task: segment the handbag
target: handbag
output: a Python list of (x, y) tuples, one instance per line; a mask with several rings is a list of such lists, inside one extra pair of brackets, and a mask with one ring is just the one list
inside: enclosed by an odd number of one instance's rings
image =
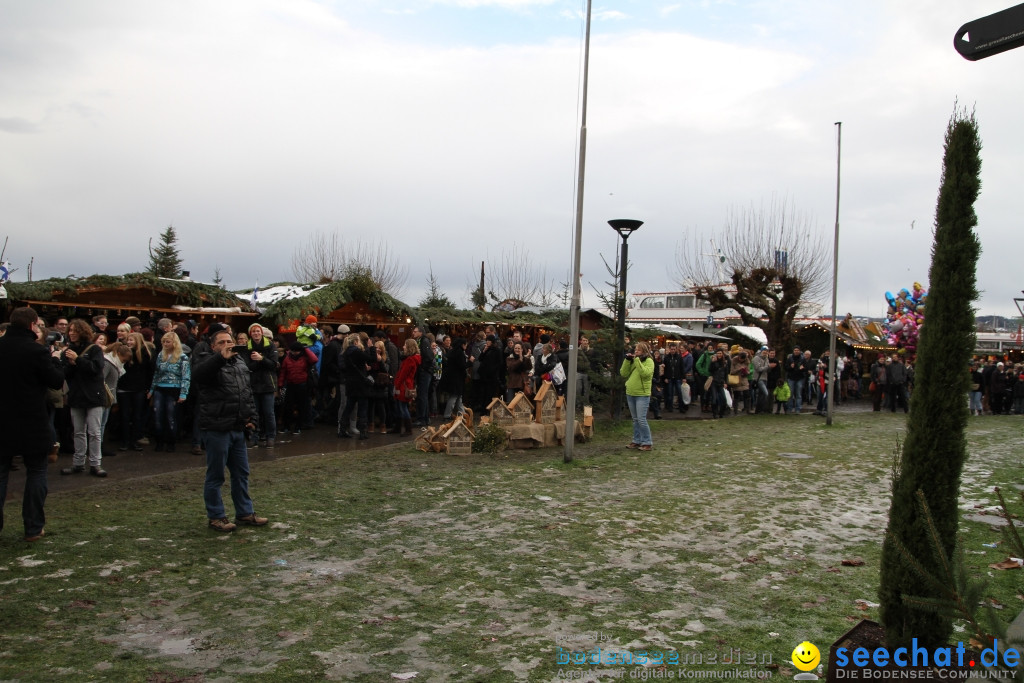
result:
[(104, 407), (109, 408), (113, 406), (116, 402), (116, 398), (114, 394), (106, 383), (106, 382), (103, 383), (104, 393)]
[(728, 376), (728, 386), (736, 386), (740, 384), (740, 378), (738, 375), (730, 374)]
[(873, 393), (877, 390), (877, 386), (875, 382), (876, 381), (871, 381), (869, 385), (869, 390), (872, 394)]
[(704, 390), (707, 391), (709, 390), (713, 382), (713, 378), (709, 376), (704, 384)]
[(403, 390), (403, 397), (406, 401), (411, 402), (416, 400), (417, 394), (415, 385), (412, 387), (405, 387)]
[(689, 405), (691, 402), (691, 394), (690, 387), (688, 383), (684, 381), (681, 385), (681, 398), (683, 405)]
[(559, 385), (565, 382), (566, 378), (565, 372), (561, 364), (557, 362), (550, 372), (552, 384)]
[(971, 390), (972, 392), (981, 390), (980, 389), (980, 384), (978, 383), (972, 383), (971, 386)]

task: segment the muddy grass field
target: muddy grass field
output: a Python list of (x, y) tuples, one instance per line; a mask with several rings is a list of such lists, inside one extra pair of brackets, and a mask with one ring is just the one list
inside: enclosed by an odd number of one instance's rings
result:
[[(255, 465), (251, 485), (258, 512), (271, 518), (271, 525), (227, 535), (207, 530), (201, 494), (204, 471), (197, 469), (49, 497), (47, 537), (29, 546), (13, 533), (20, 523), (17, 506), (7, 506), (8, 528), (0, 538), (0, 681), (238, 681), (334, 680), (527, 681), (692, 677), (695, 670), (729, 670), (739, 677), (792, 678), (791, 651), (804, 639), (826, 647), (862, 617), (876, 617), (878, 558), (885, 519), (893, 448), (906, 423), (902, 414), (840, 413), (832, 427), (810, 415), (654, 423), (655, 451), (627, 451), (628, 424), (599, 423), (595, 441), (577, 447), (575, 463), (563, 465), (561, 448), (459, 458), (421, 453), (403, 445), (364, 453), (315, 455)], [(1020, 417), (982, 417), (973, 422), (961, 500), (964, 514), (992, 511), (995, 484), (1012, 491), (1023, 479)], [(992, 579), (987, 596), (1011, 619), (1023, 608), (1021, 573), (987, 568), (1007, 556), (990, 524), (965, 520), (961, 526), (972, 572)]]

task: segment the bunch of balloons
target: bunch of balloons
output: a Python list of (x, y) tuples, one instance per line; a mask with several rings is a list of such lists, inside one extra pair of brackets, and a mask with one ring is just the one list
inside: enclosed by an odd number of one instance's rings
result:
[(888, 304), (886, 321), (883, 325), (887, 333), (887, 342), (891, 345), (905, 349), (912, 354), (916, 349), (920, 328), (924, 321), (925, 307), (927, 292), (919, 282), (914, 282), (912, 292), (902, 288), (895, 297), (889, 290), (884, 293)]

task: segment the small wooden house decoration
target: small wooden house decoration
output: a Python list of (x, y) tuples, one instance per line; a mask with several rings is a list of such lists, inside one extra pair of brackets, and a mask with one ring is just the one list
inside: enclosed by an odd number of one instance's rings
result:
[(474, 433), (463, 421), (462, 417), (456, 417), (449, 428), (441, 434), (441, 438), (444, 440), (446, 452), (451, 455), (470, 455), (472, 452), (472, 446), (474, 438)]
[(594, 425), (593, 409), (592, 406), (583, 406), (583, 421), (582, 423), (585, 428), (592, 428)]
[(512, 412), (501, 398), (496, 397), (487, 405), (492, 423), (499, 426), (510, 426), (514, 424), (514, 417)]
[(427, 426), (414, 440), (414, 447), (423, 452), (441, 452), (444, 448), (443, 442), (440, 437), (441, 429)]
[(555, 403), (555, 414), (554, 421), (560, 421), (565, 419), (564, 412), (565, 414), (565, 401), (563, 396), (557, 396)]
[(534, 421), (538, 423), (547, 424), (553, 424), (556, 420), (555, 414), (556, 394), (554, 387), (550, 382), (544, 381), (534, 397)]
[(513, 424), (517, 425), (530, 424), (533, 420), (533, 406), (523, 392), (517, 392), (511, 401), (507, 405), (508, 410), (512, 413)]

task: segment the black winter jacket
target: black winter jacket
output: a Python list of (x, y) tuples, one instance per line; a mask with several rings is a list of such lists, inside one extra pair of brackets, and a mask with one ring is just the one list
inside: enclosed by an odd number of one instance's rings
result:
[(437, 387), (440, 391), (461, 396), (464, 390), (467, 372), (468, 360), (464, 348), (460, 345), (453, 347), (449, 350), (442, 366), (442, 376)]
[(376, 356), (352, 344), (343, 352), (341, 361), (342, 375), (342, 380), (345, 384), (346, 396), (359, 397), (369, 397), (371, 388), (367, 378), (369, 374), (366, 367), (376, 360)]
[(47, 406), (47, 389), (61, 389), (65, 378), (59, 360), (51, 358), (47, 347), (37, 343), (35, 334), (25, 328), (12, 325), (0, 341), (0, 376), (5, 384), (0, 395), (0, 432), (3, 436), (5, 450), (14, 454), (40, 457), (50, 449), (52, 443)]
[(342, 373), (340, 363), (342, 344), (338, 338), (334, 338), (325, 346), (322, 352), (319, 373), (319, 388), (324, 389), (331, 387), (337, 387), (342, 381)]
[(86, 344), (79, 342), (68, 347), (79, 355), (73, 365), (68, 361), (65, 353), (60, 356), (68, 386), (68, 406), (76, 408), (86, 408), (101, 407), (105, 405), (106, 397), (103, 378), (104, 360), (102, 348), (94, 344)]
[(226, 360), (220, 353), (210, 351), (194, 358), (192, 368), (192, 383), (198, 390), (198, 417), (200, 429), (212, 431), (242, 431), (247, 423), (257, 424), (257, 414), (250, 383), (250, 372), (243, 359), (238, 355)]
[[(247, 343), (251, 351), (246, 354), (244, 361), (250, 372), (250, 384), (252, 393), (272, 393), (276, 391), (278, 370), (280, 366), (276, 347), (270, 340), (262, 338), (263, 345), (254, 344), (251, 340)], [(251, 352), (259, 352), (262, 356), (262, 360), (254, 362), (251, 358)]]

